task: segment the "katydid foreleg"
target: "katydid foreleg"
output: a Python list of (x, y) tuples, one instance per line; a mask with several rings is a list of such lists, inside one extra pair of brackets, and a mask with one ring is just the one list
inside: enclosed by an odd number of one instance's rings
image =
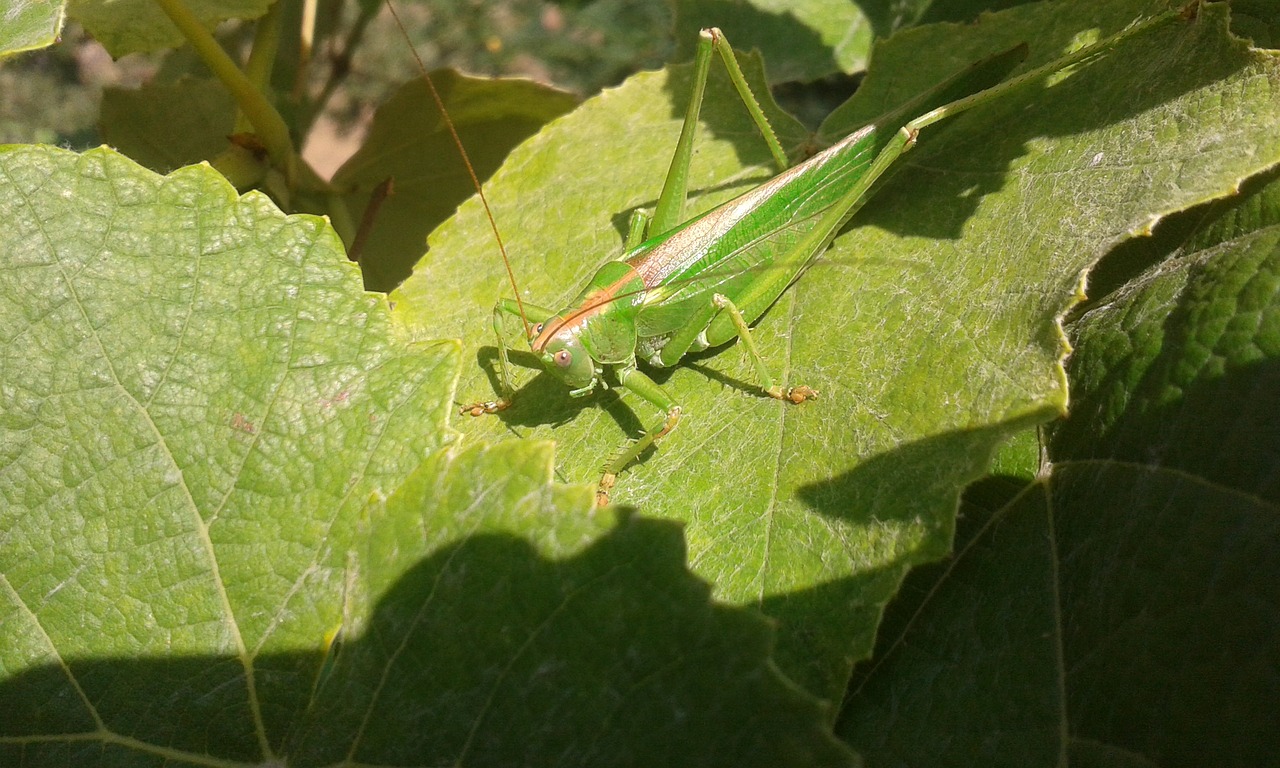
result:
[[(499, 370), (498, 399), (471, 404), (462, 408), (461, 413), (465, 415), (477, 416), (499, 412), (509, 407), (514, 391), (510, 373), (510, 364), (507, 351), (510, 347), (507, 341), (505, 318), (511, 316), (523, 318), (526, 322), (541, 323), (557, 313), (553, 310), (527, 303), (519, 304), (509, 299), (500, 299), (493, 309), (493, 327), (499, 342), (497, 347)], [(541, 325), (529, 328), (533, 332), (540, 330)]]

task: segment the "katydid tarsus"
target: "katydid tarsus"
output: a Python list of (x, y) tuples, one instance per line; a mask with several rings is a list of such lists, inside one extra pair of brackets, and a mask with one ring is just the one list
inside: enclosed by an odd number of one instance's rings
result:
[[(723, 34), (715, 28), (702, 31), (697, 48), (692, 93), (671, 164), (653, 214), (633, 214), (622, 254), (602, 265), (567, 308), (555, 310), (523, 302), (508, 262), (515, 299), (499, 299), (492, 313), (498, 344), (498, 399), (462, 407), (462, 413), (477, 416), (507, 409), (516, 393), (508, 358), (507, 317), (519, 318), (530, 351), (579, 398), (606, 387), (604, 373), (611, 368), (620, 386), (659, 410), (661, 419), (637, 440), (624, 445), (606, 464), (597, 489), (597, 503), (605, 504), (618, 474), (679, 423), (683, 410), (673, 397), (638, 366), (642, 363), (658, 367), (674, 366), (687, 354), (741, 339), (765, 395), (795, 404), (817, 398), (818, 392), (806, 385), (778, 385), (752, 339), (750, 327), (827, 247), (898, 159), (914, 145), (921, 130), (1055, 72), (1091, 60), (1119, 40), (1164, 18), (1160, 16), (1133, 25), (1107, 38), (1012, 79), (1004, 79), (1027, 52), (1022, 45), (976, 63), (812, 157), (788, 168), (785, 153), (750, 89)], [(756, 188), (689, 220), (683, 220), (688, 174), (702, 97), (710, 66), (717, 53), (781, 172)]]

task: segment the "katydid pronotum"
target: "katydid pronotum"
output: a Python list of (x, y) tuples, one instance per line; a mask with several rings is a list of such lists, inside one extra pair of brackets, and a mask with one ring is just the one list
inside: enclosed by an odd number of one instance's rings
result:
[[(778, 385), (752, 338), (750, 328), (822, 252), (925, 127), (989, 101), (1029, 82), (1092, 59), (1120, 40), (1164, 18), (1162, 14), (1012, 79), (1004, 78), (1025, 55), (1026, 46), (1018, 46), (978, 62), (801, 163), (788, 168), (786, 155), (740, 70), (728, 42), (717, 28), (702, 30), (697, 48), (692, 93), (671, 164), (653, 214), (633, 214), (622, 254), (602, 265), (569, 306), (558, 311), (523, 302), (508, 263), (515, 299), (500, 299), (492, 310), (499, 362), (498, 399), (464, 406), (461, 413), (479, 416), (508, 408), (515, 394), (508, 357), (507, 317), (519, 318), (529, 348), (576, 398), (606, 387), (604, 372), (610, 367), (620, 386), (661, 411), (661, 419), (639, 439), (626, 444), (607, 462), (597, 488), (597, 503), (606, 503), (618, 474), (679, 423), (682, 406), (638, 366), (673, 367), (687, 354), (741, 339), (765, 395), (795, 404), (818, 398), (818, 392), (806, 385)], [(718, 54), (781, 172), (756, 188), (691, 219), (683, 220), (688, 174), (701, 101), (712, 60)]]

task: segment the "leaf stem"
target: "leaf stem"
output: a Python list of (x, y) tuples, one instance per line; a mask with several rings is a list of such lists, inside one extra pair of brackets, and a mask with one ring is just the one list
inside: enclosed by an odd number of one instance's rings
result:
[(273, 162), (283, 173), (288, 184), (292, 186), (297, 175), (298, 158), (285, 121), (266, 98), (221, 47), (212, 35), (180, 0), (154, 0), (187, 39), (204, 62), (229, 91), (261, 140)]
[[(270, 6), (256, 25), (254, 39), (244, 71), (247, 78), (259, 93), (269, 93), (272, 71), (279, 48), (282, 9), (283, 3), (277, 2)], [(237, 117), (236, 132), (244, 132), (251, 128), (245, 112), (243, 108)]]

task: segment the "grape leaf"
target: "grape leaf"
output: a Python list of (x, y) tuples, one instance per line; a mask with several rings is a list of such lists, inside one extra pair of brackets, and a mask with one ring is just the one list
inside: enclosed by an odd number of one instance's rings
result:
[[(739, 349), (714, 350), (654, 375), (686, 410), (679, 428), (620, 478), (615, 500), (687, 524), (692, 564), (724, 601), (760, 608), (780, 622), (779, 659), (786, 672), (829, 701), (841, 698), (853, 661), (869, 653), (881, 609), (907, 570), (948, 551), (960, 489), (983, 473), (1003, 440), (1066, 409), (1065, 341), (1056, 318), (1077, 300), (1082, 273), (1114, 245), (1172, 212), (1234, 192), (1241, 180), (1280, 160), (1277, 60), (1230, 36), (1225, 6), (1209, 5), (1129, 38), (1096, 62), (1027, 86), (921, 134), (919, 145), (832, 247), (759, 323), (755, 337), (776, 372), (822, 391), (822, 400), (796, 408), (759, 397), (751, 364)], [(487, 188), (526, 300), (552, 308), (569, 300), (601, 261), (616, 254), (629, 212), (654, 203), (688, 96), (688, 69), (639, 75), (560, 119), (514, 153)], [(1119, 29), (1163, 4), (1136, 0), (1022, 7), (985, 17), (982, 25), (914, 30), (884, 45), (876, 61), (912, 63), (868, 73), (865, 108), (851, 107), (842, 117), (896, 104), (957, 70), (952, 49), (979, 57), (1028, 42), (1031, 67)], [(502, 267), (477, 206), (464, 204), (457, 217), (432, 235), (433, 255), (393, 297), (412, 334), (463, 336), (467, 359), (460, 390), (463, 402), (492, 398), (494, 353), (489, 309), (506, 290)], [(646, 404), (615, 390), (578, 400), (544, 374), (529, 377), (514, 406), (497, 417), (458, 422), (470, 440), (511, 435), (557, 439), (558, 473), (571, 482), (594, 482), (608, 455), (659, 420)], [(741, 105), (713, 66), (692, 173), (690, 215), (754, 186), (773, 172)], [(790, 148), (801, 152), (808, 136), (767, 104), (771, 119)]]
[(675, 761), (692, 764), (848, 765), (853, 757), (829, 732), (830, 711), (777, 673), (770, 660), (772, 628), (757, 615), (710, 602), (708, 585), (689, 574), (678, 525), (593, 512), (591, 491), (553, 485), (550, 445), (534, 442), (460, 448), (445, 422), (460, 361), (456, 342), (406, 342), (381, 297), (361, 291), (359, 275), (322, 218), (283, 215), (260, 193), (241, 196), (205, 165), (158, 177), (107, 148), (78, 155), (46, 147), (0, 148), (0, 251), (7, 255), (0, 276), (0, 717), (0, 765), (470, 764), (581, 762), (622, 765), (643, 763), (655, 735)]
[(968, 493), (954, 561), (913, 573), (888, 613), (874, 662), (859, 677), (838, 731), (877, 764), (1060, 765), (1065, 754), (1073, 765), (1250, 766), (1273, 764), (1279, 743), (1271, 724), (1280, 702), (1280, 681), (1274, 661), (1280, 578), (1273, 553), (1280, 546), (1279, 426), (1273, 404), (1280, 395), (1280, 184), (1273, 170), (1242, 198), (1198, 207), (1165, 222), (1142, 244), (1160, 255), (1096, 303), (1070, 327), (1078, 344), (1068, 368), (1075, 399), (1070, 417), (1052, 429), (1044, 467), (990, 478)]
[(63, 0), (38, 0), (34, 2), (25, 1), (8, 4), (0, 21), (0, 60), (13, 54), (49, 46), (57, 39), (65, 19), (65, 8)]
[(136, 161), (158, 172), (167, 172), (185, 165), (213, 159), (228, 149), (228, 137), (234, 133), (235, 105), (227, 91), (216, 81), (185, 78), (176, 83), (150, 83), (138, 89), (109, 88), (104, 90), (100, 118), (102, 137), (112, 146)]
[[(155, 0), (69, 0), (67, 7), (68, 15), (78, 22), (116, 58), (130, 53), (155, 51), (180, 46), (185, 40)], [(183, 4), (208, 29), (212, 30), (217, 24), (230, 19), (255, 19), (263, 15), (271, 3), (265, 0), (183, 0)]]

